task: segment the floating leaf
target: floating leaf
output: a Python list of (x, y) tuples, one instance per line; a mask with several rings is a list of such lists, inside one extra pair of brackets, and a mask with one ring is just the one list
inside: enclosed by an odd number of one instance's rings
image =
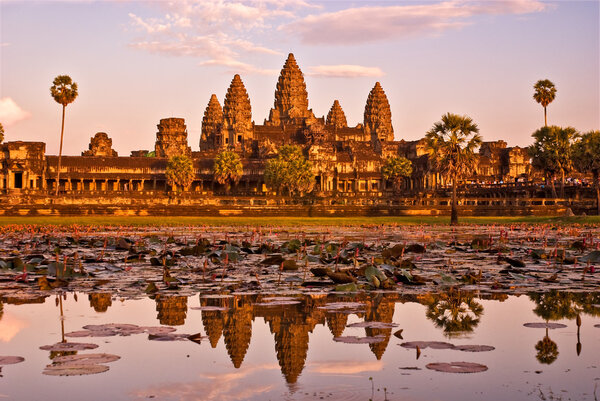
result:
[(529, 328), (540, 328), (555, 329), (564, 328), (568, 327), (565, 324), (548, 322), (537, 322), (533, 323), (526, 323), (522, 325)]
[(84, 354), (66, 355), (58, 356), (53, 359), (53, 364), (67, 364), (80, 365), (95, 364), (108, 363), (116, 361), (120, 359), (120, 357), (116, 355), (104, 353), (93, 353), (91, 354)]
[(483, 372), (488, 370), (487, 366), (480, 364), (469, 362), (452, 362), (450, 363), (431, 363), (426, 365), (427, 369), (448, 373), (474, 373)]
[(79, 365), (73, 364), (58, 364), (56, 365), (47, 365), (43, 372), (44, 375), (57, 376), (75, 376), (95, 374), (102, 373), (108, 371), (109, 367), (105, 365), (95, 364), (83, 364)]
[(43, 350), (60, 352), (63, 351), (79, 351), (98, 348), (98, 344), (82, 343), (78, 343), (61, 342), (51, 345), (40, 346), (39, 348)]
[(413, 349), (418, 347), (422, 349), (428, 348), (437, 349), (450, 349), (455, 348), (453, 344), (445, 342), (431, 341), (413, 341), (411, 342), (406, 342), (399, 345), (405, 348), (409, 348)]
[(486, 345), (457, 345), (452, 348), (459, 351), (470, 352), (486, 352), (490, 351), (495, 350), (495, 347)]
[(0, 356), (0, 366), (14, 364), (22, 362), (25, 360), (23, 357), (17, 356)]
[(350, 283), (346, 284), (341, 284), (336, 286), (335, 289), (336, 292), (354, 292), (358, 291), (358, 288), (356, 284), (354, 283)]
[(382, 342), (387, 338), (383, 335), (378, 335), (376, 336), (370, 336), (362, 337), (352, 336), (334, 337), (333, 340), (337, 342), (341, 342), (351, 344), (372, 344)]
[(346, 327), (353, 328), (365, 328), (384, 329), (393, 328), (398, 326), (398, 324), (392, 323), (381, 322), (371, 321), (362, 321), (364, 322), (359, 322), (347, 325)]

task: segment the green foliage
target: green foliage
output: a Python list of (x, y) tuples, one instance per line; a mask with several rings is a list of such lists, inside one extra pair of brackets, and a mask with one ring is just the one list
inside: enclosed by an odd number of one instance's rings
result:
[(545, 108), (555, 99), (557, 91), (554, 84), (549, 80), (538, 80), (534, 86), (534, 90), (533, 99), (540, 104)]
[(313, 190), (314, 182), (314, 175), (312, 171), (312, 163), (306, 160), (300, 147), (295, 145), (285, 145), (279, 149), (277, 157), (272, 159), (267, 162), (264, 175), (266, 184), (271, 188), (279, 192), (285, 189), (289, 191), (290, 194), (295, 193), (307, 193)]
[(572, 151), (572, 156), (574, 165), (577, 170), (583, 173), (592, 173), (597, 177), (600, 173), (600, 131), (596, 130), (597, 131), (590, 131), (580, 136), (580, 140), (574, 143)]
[(398, 157), (391, 157), (386, 159), (382, 168), (382, 175), (385, 180), (393, 180), (395, 188), (399, 188), (402, 182), (403, 178), (408, 177), (412, 174), (413, 169), (412, 166), (412, 162), (406, 158), (397, 156)]
[(156, 153), (155, 151), (151, 151), (147, 153), (146, 153), (145, 157), (156, 157)]
[(231, 185), (238, 182), (241, 178), (243, 174), (243, 166), (241, 161), (239, 155), (232, 151), (226, 151), (221, 152), (216, 156), (213, 167), (215, 178), (218, 183)]
[(50, 89), (51, 95), (55, 101), (65, 107), (74, 101), (78, 95), (78, 87), (76, 83), (72, 81), (71, 77), (67, 75), (59, 75), (54, 79), (52, 87)]
[(564, 128), (556, 126), (551, 126), (547, 127), (543, 127), (534, 132), (532, 136), (535, 140), (534, 144), (529, 148), (529, 152), (532, 159), (532, 165), (550, 175), (567, 172), (572, 169), (573, 165), (572, 155), (573, 147), (573, 142), (578, 135), (577, 131), (571, 127)]
[(187, 190), (192, 183), (195, 177), (195, 173), (192, 160), (188, 157), (184, 155), (178, 155), (170, 158), (167, 164), (165, 175), (166, 175), (168, 185), (174, 185)]
[(482, 142), (478, 127), (470, 117), (448, 113), (443, 115), (441, 121), (437, 122), (426, 134), (425, 141), (426, 148), (429, 154), (433, 169), (446, 176), (453, 179), (459, 178), (463, 175), (472, 171), (476, 164), (478, 155), (475, 152)]
[(0, 122), (0, 142), (1, 144), (4, 140), (4, 129), (2, 124)]

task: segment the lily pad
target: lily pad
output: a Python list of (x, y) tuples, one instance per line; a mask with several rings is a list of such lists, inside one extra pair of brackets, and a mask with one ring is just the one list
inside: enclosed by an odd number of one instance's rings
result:
[(372, 344), (381, 342), (385, 340), (385, 335), (378, 335), (376, 336), (371, 336), (361, 337), (353, 336), (333, 337), (333, 341), (351, 344)]
[(0, 356), (0, 366), (5, 365), (14, 364), (22, 362), (25, 360), (23, 357), (17, 356)]
[(109, 367), (105, 365), (97, 364), (83, 364), (79, 365), (75, 364), (57, 364), (55, 365), (47, 365), (43, 372), (44, 375), (57, 376), (75, 376), (95, 374), (102, 373), (108, 371)]
[(459, 351), (470, 352), (486, 352), (490, 351), (495, 350), (495, 347), (486, 345), (457, 345), (452, 348)]
[(51, 345), (40, 346), (39, 348), (43, 350), (60, 352), (63, 351), (79, 351), (98, 348), (97, 344), (86, 343), (64, 342), (65, 343), (61, 342)]
[(398, 324), (382, 322), (368, 321), (362, 321), (364, 322), (359, 322), (348, 325), (345, 327), (354, 328), (367, 328), (384, 329), (398, 327)]
[(483, 372), (489, 369), (485, 365), (469, 362), (452, 362), (450, 363), (431, 363), (426, 365), (427, 369), (448, 373), (474, 373)]
[(417, 347), (421, 349), (429, 348), (436, 349), (450, 349), (455, 348), (453, 344), (445, 342), (431, 341), (413, 341), (411, 342), (407, 342), (400, 344), (403, 347), (412, 349), (416, 349)]
[(545, 322), (536, 322), (532, 323), (526, 323), (522, 325), (529, 328), (541, 328), (554, 329), (565, 328), (568, 326), (567, 325), (559, 323)]
[(67, 364), (80, 365), (110, 363), (119, 360), (120, 356), (104, 353), (94, 353), (90, 354), (82, 354), (68, 355), (58, 356), (53, 359), (53, 364)]

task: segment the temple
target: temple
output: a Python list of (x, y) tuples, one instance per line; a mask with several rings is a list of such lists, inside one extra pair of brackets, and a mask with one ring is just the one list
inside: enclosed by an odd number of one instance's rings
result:
[[(62, 156), (60, 183), (56, 182), (58, 156), (45, 155), (45, 144), (41, 142), (11, 142), (0, 144), (0, 192), (17, 196), (28, 194), (48, 194), (58, 186), (61, 194), (71, 195), (115, 193), (121, 195), (152, 192), (153, 196), (172, 191), (166, 183), (165, 170), (168, 158), (175, 155), (187, 155), (193, 159), (196, 176), (188, 192), (203, 197), (224, 194), (225, 186), (216, 182), (212, 169), (215, 157), (222, 150), (233, 150), (240, 155), (244, 170), (243, 177), (230, 193), (242, 196), (265, 196), (273, 193), (265, 184), (263, 171), (267, 160), (275, 156), (282, 145), (298, 144), (312, 164), (315, 181), (311, 197), (316, 198), (341, 196), (345, 198), (364, 196), (383, 199), (398, 196), (398, 190), (383, 178), (381, 168), (387, 157), (404, 156), (413, 162), (413, 174), (404, 181), (400, 196), (422, 196), (444, 184), (443, 178), (430, 170), (424, 140), (404, 141), (401, 133), (394, 131), (390, 104), (381, 82), (376, 82), (365, 98), (363, 122), (349, 127), (341, 102), (336, 98), (326, 116), (317, 118), (310, 107), (304, 76), (293, 54), (288, 55), (276, 84), (273, 107), (261, 126), (253, 121), (251, 102), (241, 76), (234, 76), (221, 104), (216, 94), (211, 95), (203, 115), (199, 148), (196, 152), (188, 144), (187, 127), (183, 118), (163, 118), (157, 126), (155, 147), (153, 151), (135, 150), (128, 157), (118, 156), (107, 133), (100, 132), (91, 138), (89, 148), (79, 156)], [(513, 183), (530, 180), (535, 177), (526, 148), (510, 147), (503, 141), (482, 143), (477, 167), (466, 181), (489, 183)]]

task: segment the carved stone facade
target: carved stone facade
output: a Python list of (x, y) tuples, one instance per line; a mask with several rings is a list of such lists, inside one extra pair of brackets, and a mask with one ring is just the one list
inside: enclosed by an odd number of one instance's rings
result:
[(240, 150), (252, 139), (253, 133), (253, 127), (250, 100), (244, 85), (239, 75), (235, 74), (225, 97), (223, 109), (223, 123), (222, 134), (224, 138), (224, 146), (234, 148)]
[(184, 118), (167, 118), (165, 119), (161, 119), (159, 124), (157, 125), (158, 131), (156, 135), (155, 152), (156, 157), (162, 157), (169, 158), (173, 156), (182, 155), (191, 156), (191, 149), (188, 145), (187, 135), (187, 131)]
[(107, 157), (117, 157), (118, 153), (112, 149), (112, 139), (108, 137), (107, 133), (101, 132), (97, 132), (95, 136), (91, 138), (89, 146), (89, 150), (82, 152), (82, 156)]
[(310, 122), (315, 119), (312, 110), (308, 110), (308, 95), (303, 75), (295, 59), (294, 55), (290, 53), (281, 71), (277, 84), (275, 94), (274, 108), (270, 112), (268, 121), (265, 121), (265, 125), (272, 126), (295, 124), (302, 124), (306, 119)]
[(364, 114), (364, 129), (366, 134), (371, 136), (373, 140), (376, 138), (380, 141), (394, 141), (394, 134), (391, 117), (391, 109), (386, 95), (380, 83), (376, 82), (367, 99)]
[(202, 130), (200, 142), (200, 150), (218, 149), (224, 145), (223, 136), (221, 135), (221, 131), (223, 124), (223, 110), (215, 94), (212, 94), (204, 115), (202, 122)]
[(347, 128), (347, 122), (345, 114), (342, 109), (338, 100), (334, 100), (334, 102), (327, 116), (326, 125), (332, 126), (337, 129), (342, 128)]

